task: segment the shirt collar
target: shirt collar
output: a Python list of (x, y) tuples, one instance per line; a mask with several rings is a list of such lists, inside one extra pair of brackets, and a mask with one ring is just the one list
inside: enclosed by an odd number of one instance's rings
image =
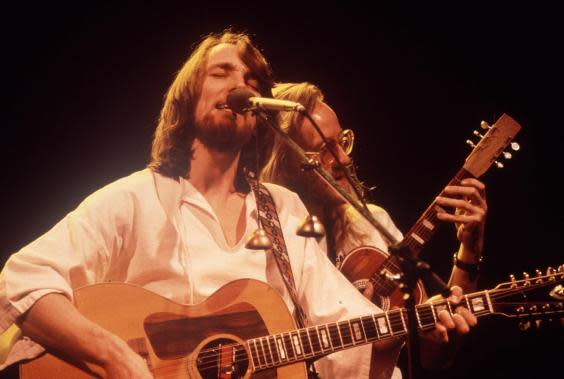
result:
[[(217, 218), (213, 209), (205, 197), (185, 178), (181, 178), (182, 189), (180, 203), (185, 203), (197, 207), (213, 216), (211, 217)], [(252, 219), (257, 220), (257, 215), (256, 198), (254, 192), (250, 191), (246, 196), (245, 200), (246, 208), (246, 220)]]

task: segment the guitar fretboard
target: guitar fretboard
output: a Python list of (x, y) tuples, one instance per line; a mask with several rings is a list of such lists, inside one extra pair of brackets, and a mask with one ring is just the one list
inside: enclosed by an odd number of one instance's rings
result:
[[(355, 318), (348, 320), (300, 329), (289, 332), (251, 339), (246, 342), (248, 348), (251, 353), (252, 363), (255, 371), (277, 367), (283, 365), (320, 357), (334, 352), (369, 343), (393, 337), (398, 337), (406, 335), (408, 331), (407, 313), (405, 309), (398, 309), (383, 313)], [(427, 304), (421, 304), (416, 307), (416, 314), (418, 327), (423, 330), (429, 330), (434, 328), (437, 322), (439, 312), (445, 310), (452, 314), (455, 308), (447, 299)], [(465, 296), (463, 301), (459, 305), (465, 307), (478, 317), (493, 312), (488, 291), (482, 291)]]
[[(442, 221), (437, 218), (437, 212), (444, 211), (434, 200), (431, 204), (407, 233), (401, 243), (401, 248), (407, 248), (412, 255), (417, 256), (432, 237), (438, 228)], [(402, 272), (397, 259), (393, 254), (382, 263), (379, 271), (372, 277), (372, 281), (375, 287), (376, 292), (385, 296), (389, 296), (397, 288), (397, 284), (393, 281), (379, 274), (383, 271), (393, 274)], [(447, 185), (457, 185), (464, 179), (473, 176), (462, 168)], [(441, 191), (440, 196), (444, 196), (444, 191)]]
[[(406, 234), (403, 241), (401, 243), (409, 248), (412, 253), (418, 255), (424, 246), (431, 238), (437, 229), (441, 222), (437, 217), (437, 212), (444, 211), (434, 200), (423, 214), (413, 226)], [(461, 169), (448, 184), (449, 186), (454, 185), (459, 185), (462, 180), (473, 176), (465, 170)], [(439, 196), (445, 196), (443, 189)]]

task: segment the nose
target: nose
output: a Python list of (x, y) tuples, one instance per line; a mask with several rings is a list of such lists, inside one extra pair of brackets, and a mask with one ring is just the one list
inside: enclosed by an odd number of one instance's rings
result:
[(235, 73), (232, 76), (231, 84), (233, 89), (245, 88), (246, 87), (246, 83), (243, 75), (239, 73)]
[(230, 87), (231, 85), (230, 91), (237, 89), (246, 89), (252, 92), (256, 96), (260, 96), (259, 92), (251, 85), (249, 83), (249, 76), (247, 72), (237, 70), (233, 72), (231, 76)]
[(237, 89), (241, 88), (252, 89), (248, 84), (248, 81), (245, 73), (237, 71), (235, 71), (232, 76), (231, 79), (231, 85), (232, 89)]

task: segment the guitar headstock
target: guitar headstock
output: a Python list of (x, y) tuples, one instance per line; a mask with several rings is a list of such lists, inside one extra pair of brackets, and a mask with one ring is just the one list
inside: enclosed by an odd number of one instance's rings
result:
[[(473, 134), (481, 138), (477, 145), (468, 140), (467, 143), (473, 147), (473, 150), (467, 158), (463, 167), (467, 171), (477, 178), (484, 174), (494, 162), (500, 168), (500, 163), (496, 161), (502, 153), (507, 160), (511, 157), (510, 153), (504, 151), (511, 142), (517, 133), (520, 131), (521, 127), (515, 120), (506, 114), (503, 114), (495, 123), (492, 127), (482, 121), (482, 128), (487, 129), (485, 136), (476, 131)], [(512, 148), (518, 151), (518, 145), (513, 143)]]
[(522, 279), (517, 280), (514, 275), (510, 275), (510, 281), (500, 284), (493, 289), (489, 291), (493, 309), (493, 313), (520, 320), (520, 329), (527, 329), (533, 321), (538, 326), (543, 318), (552, 321), (564, 318), (564, 291), (562, 284), (564, 281), (564, 265), (560, 265), (556, 270), (549, 266), (544, 274), (538, 269), (532, 276), (525, 272)]

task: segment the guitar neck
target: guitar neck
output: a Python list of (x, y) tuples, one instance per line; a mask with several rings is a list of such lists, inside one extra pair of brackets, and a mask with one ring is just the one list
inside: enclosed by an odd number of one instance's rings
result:
[[(426, 243), (430, 240), (442, 222), (437, 217), (437, 213), (445, 210), (433, 201), (417, 221), (406, 234), (401, 244), (409, 249), (412, 254), (418, 255), (424, 247)], [(448, 184), (448, 186), (455, 185), (459, 185), (462, 180), (473, 176), (462, 168), (458, 172), (451, 180)], [(438, 196), (445, 196), (444, 190)]]
[[(437, 217), (437, 213), (445, 210), (433, 201), (413, 226), (409, 229), (401, 243), (401, 248), (406, 248), (414, 256), (418, 255), (433, 236), (442, 222)], [(379, 294), (388, 295), (396, 289), (397, 284), (379, 275), (375, 275), (372, 279), (374, 285)], [(381, 264), (379, 272), (384, 271), (391, 273), (396, 273), (402, 271), (395, 255), (391, 255)], [(447, 185), (458, 185), (462, 180), (473, 176), (462, 167)], [(439, 195), (444, 196), (444, 190)]]
[[(301, 361), (315, 359), (342, 350), (394, 337), (401, 337), (408, 333), (407, 311), (403, 309), (397, 309), (382, 313), (348, 320), (310, 327), (292, 331), (248, 340), (247, 347), (251, 353), (252, 361), (255, 371), (272, 368)], [(439, 311), (446, 310), (452, 314), (455, 307), (447, 300), (442, 300), (433, 303), (421, 304), (416, 307), (417, 326), (422, 330), (430, 330), (436, 327)], [(467, 295), (461, 305), (465, 307), (478, 317), (492, 313), (493, 311), (488, 291), (483, 291)]]

